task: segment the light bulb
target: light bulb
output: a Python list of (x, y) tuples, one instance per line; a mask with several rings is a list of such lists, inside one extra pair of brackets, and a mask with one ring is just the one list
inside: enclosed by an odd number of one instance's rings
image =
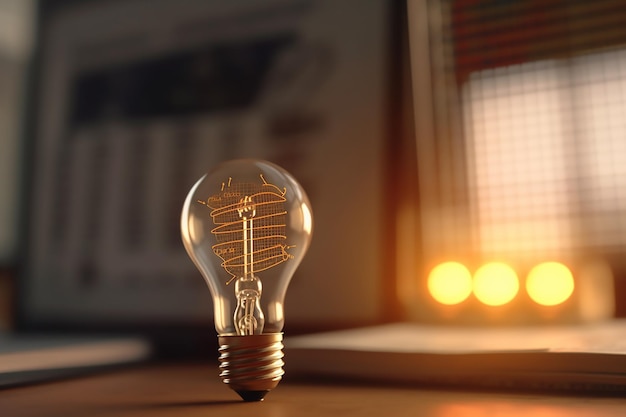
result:
[(249, 159), (224, 162), (200, 178), (191, 189), (184, 203), (181, 218), (181, 233), (185, 248), (207, 283), (213, 298), (215, 327), (219, 335), (221, 378), (246, 401), (259, 401), (278, 384), (283, 375), (282, 330), (284, 322), (284, 299), (289, 282), (308, 248), (312, 232), (312, 214), (309, 201), (303, 189), (293, 177), (281, 167), (265, 161)]

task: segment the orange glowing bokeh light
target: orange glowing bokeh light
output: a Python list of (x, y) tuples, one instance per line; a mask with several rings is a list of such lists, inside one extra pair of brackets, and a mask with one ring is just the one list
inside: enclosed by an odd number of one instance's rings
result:
[(536, 266), (530, 271), (526, 281), (526, 289), (531, 299), (540, 305), (549, 306), (554, 306), (565, 302), (572, 294), (574, 290), (574, 279), (570, 270), (563, 264), (556, 262), (545, 262)]
[(490, 262), (479, 268), (474, 275), (473, 286), (473, 291), (478, 300), (487, 305), (494, 306), (498, 306), (503, 305), (509, 302), (516, 296), (519, 289), (519, 281), (516, 272), (509, 265), (499, 262)]
[(441, 304), (450, 305), (458, 304), (468, 298), (472, 290), (472, 280), (470, 272), (463, 264), (456, 262), (445, 262), (438, 265), (431, 270), (428, 279), (428, 289), (432, 297)]

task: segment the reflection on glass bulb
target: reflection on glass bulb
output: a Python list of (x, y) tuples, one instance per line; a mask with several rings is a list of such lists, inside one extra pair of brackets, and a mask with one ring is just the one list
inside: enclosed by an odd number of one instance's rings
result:
[[(282, 330), (284, 322), (284, 299), (288, 284), (308, 248), (312, 230), (312, 215), (308, 198), (296, 180), (283, 169), (269, 162), (251, 159), (243, 159), (223, 163), (201, 178), (192, 188), (185, 201), (181, 217), (181, 233), (186, 250), (206, 281), (213, 297), (215, 326), (220, 336), (222, 376), (244, 399), (260, 400), (267, 391), (275, 386), (282, 375)], [(250, 350), (258, 354), (258, 360), (250, 361)]]

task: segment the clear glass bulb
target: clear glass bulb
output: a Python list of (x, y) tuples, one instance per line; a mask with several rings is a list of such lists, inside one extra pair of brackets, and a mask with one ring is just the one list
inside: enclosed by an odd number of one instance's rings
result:
[[(303, 189), (289, 173), (273, 163), (254, 159), (242, 159), (222, 163), (197, 181), (188, 194), (181, 214), (181, 233), (186, 250), (208, 284), (213, 298), (215, 327), (220, 337), (222, 367), (232, 366), (223, 376), (225, 382), (232, 384), (234, 371), (242, 381), (247, 377), (234, 360), (237, 351), (258, 348), (260, 357), (276, 356), (275, 348), (267, 348), (267, 344), (282, 347), (282, 330), (284, 323), (284, 299), (289, 282), (308, 248), (312, 231), (312, 214), (309, 201)], [(267, 390), (243, 383), (234, 388), (237, 392), (263, 391)], [(282, 359), (279, 378), (282, 374)], [(277, 334), (281, 336), (262, 337)]]

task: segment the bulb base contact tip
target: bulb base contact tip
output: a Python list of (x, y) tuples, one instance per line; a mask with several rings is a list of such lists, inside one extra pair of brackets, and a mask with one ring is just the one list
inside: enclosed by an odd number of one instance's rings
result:
[(240, 336), (233, 335), (218, 337), (219, 345), (220, 376), (224, 383), (239, 394), (244, 401), (262, 401), (267, 392), (276, 387), (284, 374), (283, 365), (283, 333), (278, 333)]

